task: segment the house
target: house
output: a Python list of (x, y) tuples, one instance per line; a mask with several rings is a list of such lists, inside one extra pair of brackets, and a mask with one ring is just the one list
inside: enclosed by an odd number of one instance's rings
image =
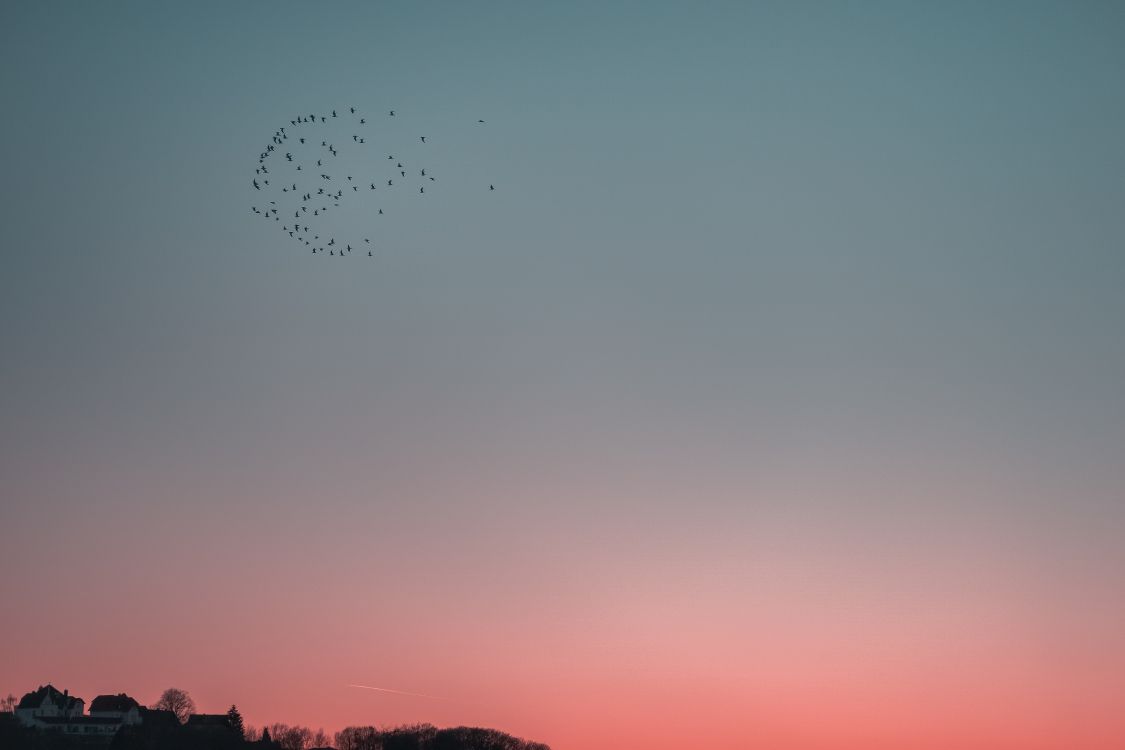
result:
[(106, 743), (110, 742), (121, 726), (120, 721), (114, 718), (77, 715), (79, 716), (47, 716), (35, 717), (30, 725), (37, 728), (61, 733), (68, 736), (79, 737), (85, 740)]
[(150, 721), (159, 725), (167, 722), (169, 718), (178, 725), (172, 712), (149, 711), (138, 704), (136, 700), (123, 693), (115, 695), (99, 695), (92, 701), (89, 715), (84, 713), (85, 702), (66, 691), (59, 691), (51, 685), (47, 685), (23, 696), (15, 711), (16, 717), (23, 726), (54, 732), (95, 742), (109, 743), (123, 725), (135, 726)]
[(196, 730), (217, 731), (234, 731), (228, 714), (191, 714), (185, 724), (185, 727)]
[(136, 700), (123, 693), (115, 695), (99, 695), (91, 702), (89, 716), (97, 718), (111, 718), (117, 720), (119, 724), (133, 725), (141, 723), (143, 718), (141, 706)]
[(68, 690), (59, 691), (53, 685), (49, 684), (24, 695), (15, 709), (16, 718), (25, 726), (35, 726), (44, 719), (53, 719), (79, 717), (83, 715), (85, 703), (82, 699), (69, 695)]
[(147, 727), (174, 728), (178, 728), (180, 724), (179, 720), (173, 711), (169, 710), (151, 709), (141, 707), (139, 710), (142, 724)]

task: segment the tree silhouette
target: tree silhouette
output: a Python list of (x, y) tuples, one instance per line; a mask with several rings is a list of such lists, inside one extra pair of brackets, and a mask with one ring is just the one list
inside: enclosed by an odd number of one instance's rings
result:
[(281, 746), (282, 750), (307, 750), (313, 746), (313, 733), (308, 727), (300, 726), (291, 726), (281, 723), (275, 723), (269, 726), (270, 735), (277, 744)]
[(231, 727), (237, 734), (239, 738), (245, 738), (245, 727), (243, 719), (235, 704), (232, 704), (227, 714)]
[(0, 700), (0, 711), (5, 712), (13, 712), (17, 703), (16, 695), (10, 694), (8, 696)]
[(176, 688), (170, 688), (165, 691), (154, 705), (153, 708), (160, 710), (168, 710), (173, 712), (182, 725), (188, 718), (196, 709), (194, 702), (186, 691)]

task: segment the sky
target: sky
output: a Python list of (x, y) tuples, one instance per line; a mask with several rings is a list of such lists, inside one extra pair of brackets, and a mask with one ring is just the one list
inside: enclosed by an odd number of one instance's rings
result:
[[(238, 705), (251, 725), (278, 721), (319, 727), (416, 722), (491, 726), (565, 750), (627, 747), (804, 750), (1108, 750), (1125, 744), (1119, 698), (1125, 689), (1125, 212), (1125, 8), (1112, 2), (573, 2), (155, 3), (5, 2), (0, 16), (0, 694), (23, 693), (49, 681), (85, 698), (124, 691), (147, 703), (170, 685), (188, 690), (204, 712)], [(429, 135), (449, 179), (378, 235), (379, 257), (321, 263), (250, 212), (257, 154), (298, 112), (397, 111), (396, 127)], [(428, 696), (362, 690), (355, 683)]]

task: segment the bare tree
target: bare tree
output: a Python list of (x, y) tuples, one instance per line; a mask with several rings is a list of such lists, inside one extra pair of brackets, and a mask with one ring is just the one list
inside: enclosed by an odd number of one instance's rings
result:
[(17, 704), (17, 699), (15, 695), (9, 694), (8, 696), (0, 700), (0, 712), (13, 712)]
[(166, 689), (152, 708), (160, 710), (168, 710), (173, 712), (181, 724), (186, 722), (189, 716), (195, 712), (196, 708), (194, 702), (186, 691), (176, 688)]
[(321, 728), (316, 731), (313, 736), (311, 742), (311, 747), (322, 748), (327, 748), (332, 747), (333, 741), (330, 735), (329, 735)]
[(270, 737), (281, 746), (282, 750), (307, 750), (312, 747), (311, 743), (313, 734), (309, 728), (301, 726), (290, 726), (283, 723), (276, 723), (269, 726)]

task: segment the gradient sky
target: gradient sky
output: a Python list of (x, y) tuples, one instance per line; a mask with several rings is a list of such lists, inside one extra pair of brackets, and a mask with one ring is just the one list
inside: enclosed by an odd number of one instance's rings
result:
[[(574, 0), (563, 3), (4, 3), (0, 15), (0, 570), (0, 693), (22, 693), (48, 681), (86, 697), (124, 690), (149, 703), (168, 685), (186, 688), (204, 711), (239, 704), (250, 723), (489, 725), (563, 749), (632, 747), (800, 750), (1116, 750), (1125, 744), (1125, 229), (1125, 8), (1118, 3), (632, 3)], [(399, 225), (378, 263), (315, 263), (249, 213), (256, 153), (295, 113), (349, 106), (389, 110), (444, 136), (450, 174), (486, 176), (499, 190), (435, 193), (431, 212)], [(350, 682), (439, 696), (440, 700), (346, 688)]]

